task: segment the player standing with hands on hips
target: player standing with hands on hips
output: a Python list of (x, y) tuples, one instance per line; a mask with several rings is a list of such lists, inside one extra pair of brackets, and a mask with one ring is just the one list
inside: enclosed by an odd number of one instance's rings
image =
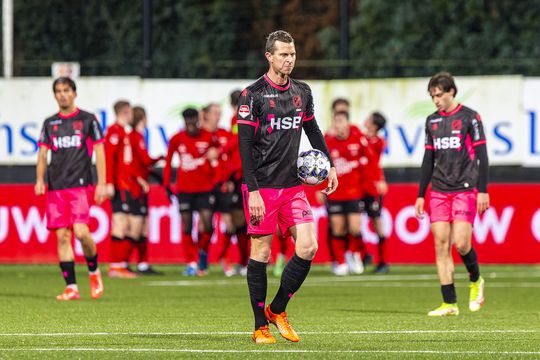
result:
[[(295, 65), (296, 55), (293, 37), (288, 33), (279, 29), (267, 37), (265, 56), (270, 64), (268, 72), (243, 91), (240, 97), (238, 112), (239, 144), (243, 170), (243, 182), (242, 189), (244, 209), (248, 226), (248, 233), (251, 237), (251, 252), (247, 272), (247, 280), (255, 321), (255, 330), (251, 339), (257, 343), (275, 343), (275, 339), (269, 331), (268, 324), (273, 323), (285, 339), (296, 343), (300, 339), (288, 320), (285, 310), (288, 302), (298, 290), (308, 274), (317, 249), (317, 243), (314, 221), (310, 206), (297, 175), (297, 163), (302, 127), (306, 133), (312, 146), (330, 157), (324, 138), (314, 118), (313, 101), (310, 86), (289, 77)], [(289, 229), (295, 240), (295, 253), (283, 271), (279, 290), (272, 302), (265, 308), (267, 289), (267, 276), (266, 269), (270, 256), (271, 239), (278, 226), (282, 229)], [(323, 192), (327, 195), (335, 191), (338, 184), (335, 168), (331, 162), (327, 188)]]
[(484, 305), (484, 280), (480, 275), (476, 252), (471, 246), (472, 228), (476, 213), (482, 214), (489, 206), (489, 196), (487, 192), (488, 174), (488, 159), (485, 134), (480, 116), (475, 111), (460, 104), (455, 101), (457, 90), (453, 77), (446, 71), (434, 75), (429, 82), (428, 91), (438, 110), (426, 119), (425, 151), (421, 171), (420, 189), (415, 206), (417, 217), (424, 218), (424, 197), (430, 180), (432, 184), (430, 196), (430, 218), (435, 244), (437, 269), (443, 297), (443, 304), (427, 314), (431, 316), (446, 316), (459, 314), (454, 283), (454, 266), (451, 251), (453, 243), (469, 273), (470, 281), (470, 290), (469, 309), (476, 312)]

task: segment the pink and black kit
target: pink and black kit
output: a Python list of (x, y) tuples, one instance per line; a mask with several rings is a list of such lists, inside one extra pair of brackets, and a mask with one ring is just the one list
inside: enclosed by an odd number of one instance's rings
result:
[(48, 229), (69, 228), (75, 223), (89, 224), (89, 210), (91, 202), (92, 170), (92, 153), (94, 144), (104, 141), (102, 130), (95, 116), (88, 112), (77, 109), (71, 114), (65, 115), (58, 113), (46, 119), (41, 130), (38, 146), (46, 146), (51, 152), (51, 160), (47, 170), (47, 177), (48, 187), (46, 212)]
[(431, 222), (442, 222), (464, 221), (474, 223), (476, 212), (476, 198), (478, 192), (487, 193), (488, 173), (488, 160), (485, 134), (480, 116), (472, 109), (459, 104), (451, 113), (435, 112), (427, 118), (425, 128), (425, 154), (423, 160), (419, 193), (418, 197), (424, 197), (430, 180), (432, 185), (429, 205)]

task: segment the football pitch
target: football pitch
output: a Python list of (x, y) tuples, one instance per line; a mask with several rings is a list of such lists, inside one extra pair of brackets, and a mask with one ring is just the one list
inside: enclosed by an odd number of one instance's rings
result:
[[(389, 275), (367, 274), (338, 278), (330, 274), (329, 267), (316, 265), (301, 289), (288, 306), (289, 319), (301, 337), (301, 343), (290, 343), (280, 337), (275, 327), (270, 327), (278, 342), (272, 345), (256, 345), (250, 339), (253, 323), (245, 277), (224, 278), (219, 268), (212, 268), (212, 274), (203, 278), (188, 278), (181, 276), (181, 266), (156, 266), (167, 275), (128, 280), (104, 278), (106, 294), (97, 301), (90, 299), (85, 264), (78, 264), (77, 278), (81, 294), (81, 301), (57, 302), (54, 297), (62, 291), (64, 285), (58, 266), (0, 265), (0, 301), (2, 314), (0, 322), (0, 359), (39, 358), (219, 358), (290, 358), (461, 359), (522, 359), (540, 358), (540, 266), (481, 266), (486, 283), (486, 304), (480, 312), (472, 313), (468, 310), (468, 279), (461, 265), (457, 265), (456, 283), (460, 313), (458, 317), (430, 318), (425, 314), (442, 303), (434, 266), (393, 266)], [(269, 273), (269, 299), (274, 296), (280, 281)]]

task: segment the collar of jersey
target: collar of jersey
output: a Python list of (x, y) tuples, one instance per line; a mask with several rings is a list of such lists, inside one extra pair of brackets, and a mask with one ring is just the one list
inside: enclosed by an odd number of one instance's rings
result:
[(288, 81), (286, 85), (282, 86), (275, 83), (270, 79), (266, 73), (264, 74), (264, 78), (270, 85), (278, 90), (283, 91), (285, 91), (289, 89), (291, 82), (290, 78), (288, 76)]
[(462, 104), (458, 104), (458, 105), (455, 109), (448, 113), (447, 113), (443, 111), (439, 111), (439, 114), (442, 116), (450, 116), (456, 114), (462, 108)]
[(65, 115), (59, 112), (58, 115), (60, 118), (64, 119), (68, 119), (73, 117), (79, 114), (80, 113), (80, 109), (78, 108), (76, 108), (74, 112)]

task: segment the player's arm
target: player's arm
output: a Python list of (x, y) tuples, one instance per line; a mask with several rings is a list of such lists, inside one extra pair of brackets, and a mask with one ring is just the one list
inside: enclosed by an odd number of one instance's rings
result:
[(169, 188), (172, 168), (172, 161), (177, 148), (177, 137), (175, 136), (169, 141), (169, 145), (167, 153), (165, 160), (165, 164), (163, 172), (163, 186), (167, 189)]
[(256, 132), (258, 128), (258, 124), (260, 113), (260, 107), (256, 97), (246, 89), (240, 97), (238, 111), (239, 115), (237, 123), (238, 125), (238, 136), (239, 148), (242, 164), (243, 176), (249, 191), (249, 197), (248, 204), (250, 217), (255, 221), (260, 221), (264, 218), (265, 210), (264, 202), (259, 192), (259, 188), (255, 173), (255, 161), (252, 154)]
[(43, 145), (39, 146), (38, 156), (36, 170), (36, 178), (35, 191), (35, 195), (43, 195), (45, 192), (45, 187), (44, 178), (46, 170), (47, 163), (47, 159), (48, 147)]
[(318, 125), (314, 116), (314, 106), (311, 91), (308, 86), (307, 91), (307, 97), (306, 112), (303, 121), (302, 126), (313, 148), (319, 150), (325, 154), (329, 160), (331, 166), (328, 177), (328, 187), (322, 191), (324, 194), (329, 195), (337, 189), (338, 183), (337, 174), (331, 157), (323, 135)]
[(425, 147), (425, 151), (421, 167), (420, 185), (417, 199), (415, 205), (416, 215), (419, 219), (424, 217), (424, 201), (425, 195), (433, 173), (434, 165), (434, 154), (435, 148), (433, 145), (433, 139), (430, 130), (429, 124), (429, 118), (426, 122)]
[(103, 202), (108, 196), (107, 192), (106, 181), (106, 163), (104, 146), (102, 142), (94, 144), (94, 150), (96, 154), (96, 165), (97, 179), (97, 183), (95, 191), (95, 201), (99, 204)]
[(123, 141), (118, 133), (113, 128), (109, 128), (105, 141), (105, 145), (104, 149), (105, 155), (105, 163), (106, 169), (105, 173), (106, 181), (107, 192), (109, 197), (113, 197), (115, 192), (114, 185), (114, 181), (115, 173), (114, 169), (116, 164), (115, 163), (117, 156), (118, 151), (120, 148)]
[(477, 199), (477, 211), (481, 214), (489, 208), (490, 202), (489, 196), (487, 188), (488, 184), (489, 166), (489, 162), (488, 158), (486, 140), (482, 122), (478, 113), (472, 123), (470, 135), (473, 141), (473, 146), (475, 150), (475, 157), (478, 162), (479, 168), (479, 173), (477, 185), (478, 194)]

